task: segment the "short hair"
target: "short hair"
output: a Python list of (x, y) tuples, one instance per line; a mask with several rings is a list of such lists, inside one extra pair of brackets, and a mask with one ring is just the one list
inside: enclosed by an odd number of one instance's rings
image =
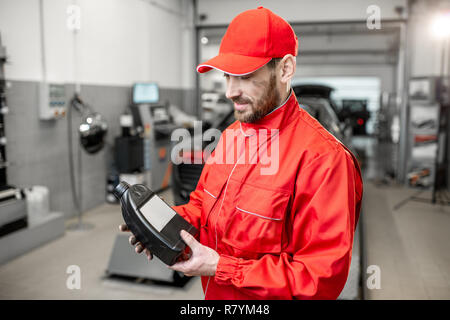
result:
[(267, 66), (270, 68), (268, 69), (274, 70), (278, 64), (282, 59), (283, 58), (272, 58), (267, 64)]

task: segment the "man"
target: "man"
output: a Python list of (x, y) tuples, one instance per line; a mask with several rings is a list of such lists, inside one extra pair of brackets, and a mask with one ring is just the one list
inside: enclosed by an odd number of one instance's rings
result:
[[(289, 24), (270, 10), (260, 7), (240, 13), (230, 24), (220, 46), (219, 55), (198, 66), (197, 71), (201, 73), (214, 69), (223, 72), (227, 83), (226, 96), (234, 102), (236, 121), (225, 130), (214, 152), (206, 163), (195, 191), (191, 193), (189, 204), (172, 207), (200, 231), (199, 241), (182, 230), (181, 237), (192, 250), (190, 258), (170, 267), (187, 275), (201, 276), (206, 299), (336, 299), (345, 285), (350, 265), (354, 232), (359, 215), (362, 193), (361, 175), (357, 162), (348, 150), (300, 107), (289, 84), (296, 71), (297, 39)], [(267, 167), (262, 150), (270, 150), (271, 160), (277, 162), (274, 170), (264, 171)], [(138, 253), (143, 252), (143, 246), (131, 235), (130, 242)], [(150, 260), (152, 254), (145, 250)], [(120, 226), (126, 232), (126, 226)]]

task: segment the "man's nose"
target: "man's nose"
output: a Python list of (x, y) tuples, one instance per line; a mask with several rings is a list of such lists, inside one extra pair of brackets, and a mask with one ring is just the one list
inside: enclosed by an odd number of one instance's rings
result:
[(226, 96), (228, 99), (232, 99), (240, 96), (242, 92), (240, 86), (239, 81), (236, 77), (230, 76), (227, 82), (227, 85)]

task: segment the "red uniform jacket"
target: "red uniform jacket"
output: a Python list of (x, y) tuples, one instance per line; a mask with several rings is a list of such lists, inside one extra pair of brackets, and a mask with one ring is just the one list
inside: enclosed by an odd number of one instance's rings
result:
[(355, 227), (359, 217), (362, 194), (362, 181), (359, 166), (353, 155), (300, 106), (292, 92), (286, 103), (257, 122), (252, 124), (235, 122), (224, 131), (214, 152), (205, 165), (195, 191), (191, 192), (189, 204), (172, 207), (181, 215), (200, 230), (200, 242), (218, 252), (220, 256), (215, 277), (201, 277), (206, 299), (337, 299), (344, 286), (349, 272)]

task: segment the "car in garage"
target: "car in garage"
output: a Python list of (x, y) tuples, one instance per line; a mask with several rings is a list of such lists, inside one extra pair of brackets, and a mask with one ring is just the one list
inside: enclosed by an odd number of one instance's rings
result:
[(334, 90), (334, 88), (325, 85), (317, 84), (300, 84), (298, 85), (293, 85), (293, 90), (298, 99), (301, 98), (320, 98), (325, 99), (338, 117), (341, 122), (343, 120), (339, 118), (339, 109), (336, 103), (331, 97), (331, 95)]
[(348, 120), (353, 131), (353, 135), (367, 135), (366, 127), (367, 123), (370, 118), (370, 113), (367, 107), (367, 100), (361, 99), (343, 99), (342, 102), (342, 108), (340, 113), (344, 119)]

